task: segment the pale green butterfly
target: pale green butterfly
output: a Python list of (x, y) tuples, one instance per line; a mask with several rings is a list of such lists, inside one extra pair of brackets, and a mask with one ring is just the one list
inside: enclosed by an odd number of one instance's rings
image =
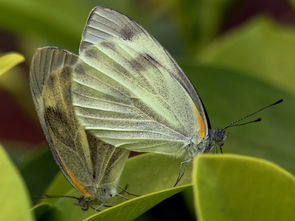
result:
[(77, 121), (75, 117), (72, 105), (71, 92), (71, 83), (72, 65), (77, 62), (78, 57), (70, 52), (52, 47), (46, 47), (37, 50), (34, 55), (31, 66), (30, 75), (30, 83), (32, 95), (42, 128), (48, 142), (51, 151), (56, 162), (65, 176), (75, 188), (83, 194), (81, 198), (71, 197), (78, 199), (78, 203), (84, 211), (90, 207), (94, 209), (93, 204), (101, 204), (98, 209), (104, 206), (114, 196), (119, 195), (116, 190), (118, 186), (118, 182), (123, 169), (129, 154), (128, 150), (117, 148), (100, 140), (89, 133), (84, 131), (84, 129)]
[[(72, 92), (74, 109), (77, 117), (86, 130), (99, 139), (116, 147), (123, 149), (140, 152), (150, 152), (185, 158), (182, 165), (191, 161), (196, 154), (208, 152), (215, 147), (223, 145), (226, 137), (226, 128), (259, 121), (261, 118), (245, 123), (237, 124), (241, 121), (266, 108), (281, 102), (280, 100), (238, 120), (221, 129), (211, 129), (210, 122), (201, 100), (193, 86), (184, 73), (171, 56), (146, 30), (125, 15), (111, 9), (103, 7), (97, 7), (92, 10), (82, 37), (79, 59), (73, 66), (73, 73)], [(177, 182), (179, 181), (184, 172), (180, 171)]]

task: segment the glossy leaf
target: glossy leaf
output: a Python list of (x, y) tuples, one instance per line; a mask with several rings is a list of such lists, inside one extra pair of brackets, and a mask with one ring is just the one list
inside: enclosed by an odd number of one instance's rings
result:
[(202, 155), (197, 158), (194, 163), (194, 178), (193, 176), (195, 200), (197, 202), (196, 207), (199, 220), (207, 220), (205, 221), (216, 220), (222, 221), (237, 220), (241, 221), (251, 220), (255, 221), (264, 220), (293, 220), (295, 213), (295, 178), (289, 173), (272, 163), (260, 159), (245, 157), (234, 155)]
[(4, 149), (0, 145), (0, 172), (1, 176), (0, 183), (1, 188), (0, 191), (0, 198), (2, 199), (2, 203), (0, 209), (0, 220), (4, 220), (17, 221), (21, 220), (26, 221), (30, 221), (34, 219), (30, 211), (30, 204), (28, 194), (24, 183), (17, 170), (10, 160)]

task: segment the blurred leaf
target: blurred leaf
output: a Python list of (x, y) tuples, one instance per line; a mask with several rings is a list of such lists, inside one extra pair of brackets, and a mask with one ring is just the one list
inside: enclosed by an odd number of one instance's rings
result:
[(295, 69), (295, 64), (294, 60), (295, 56), (295, 27), (283, 27), (264, 17), (260, 17), (255, 19), (243, 26), (217, 39), (214, 44), (210, 44), (205, 50), (198, 54), (198, 60), (203, 63), (230, 68), (241, 71), (247, 74), (251, 75), (280, 87), (282, 89), (295, 94), (295, 77), (294, 73)]
[(1, 56), (0, 59), (0, 76), (16, 65), (24, 61), (24, 57), (21, 54), (17, 53), (8, 53), (6, 54)]
[[(136, 198), (126, 195), (131, 199), (106, 209), (101, 212), (95, 214), (94, 210), (82, 211), (81, 208), (73, 204), (77, 203), (75, 200), (62, 198), (56, 199), (47, 199), (45, 201), (55, 205), (55, 209), (46, 214), (46, 220), (81, 220), (89, 217), (90, 220), (130, 220), (134, 219), (163, 200), (183, 190), (190, 187), (190, 172), (191, 168), (187, 168), (185, 175), (177, 188), (171, 188), (175, 181), (178, 174), (180, 161), (170, 157), (154, 154), (144, 154), (129, 159), (124, 170), (121, 180), (121, 186), (123, 187), (128, 183), (128, 191), (135, 194), (141, 194), (141, 196)], [(59, 176), (49, 189), (48, 195), (79, 195), (63, 177)], [(65, 191), (65, 187), (68, 187), (68, 192)]]
[(55, 162), (51, 153), (46, 144), (46, 147), (33, 152), (28, 156), (24, 160), (20, 166), (22, 176), (23, 176), (26, 183), (30, 192), (32, 197), (40, 197), (48, 187), (56, 175), (59, 169)]
[(39, 39), (39, 40), (43, 39), (48, 42), (39, 42), (38, 48), (45, 45), (43, 44), (49, 44), (70, 50), (77, 54), (83, 29), (91, 9), (97, 6), (108, 6), (132, 16), (137, 12), (134, 2), (131, 0), (111, 1), (105, 0), (96, 1), (86, 0), (65, 0), (61, 1), (57, 0), (25, 0), (27, 1), (19, 0), (0, 0), (0, 26), (21, 36), (30, 37), (34, 40)]
[(7, 92), (12, 95), (16, 102), (24, 109), (21, 110), (25, 110), (26, 114), (30, 114), (28, 115), (37, 119), (37, 117), (35, 113), (30, 91), (29, 86), (29, 81), (22, 69), (18, 67), (15, 67), (6, 74), (2, 75), (0, 78), (0, 88), (5, 90)]
[(13, 164), (12, 164), (3, 148), (0, 145), (0, 172), (1, 176), (0, 183), (1, 188), (0, 193), (0, 197), (2, 200), (0, 211), (0, 219), (3, 220), (17, 221), (21, 220), (25, 221), (29, 220), (33, 220), (32, 214), (29, 209), (30, 208), (30, 204), (26, 188), (18, 172)]
[(264, 105), (269, 104), (280, 98), (284, 98), (285, 102), (279, 105), (258, 114), (256, 117), (262, 117), (262, 122), (250, 125), (228, 129), (228, 135), (223, 150), (227, 153), (235, 153), (253, 156), (270, 160), (278, 164), (291, 172), (295, 173), (295, 152), (294, 143), (295, 119), (290, 111), (295, 109), (295, 100), (294, 95), (274, 86), (242, 73), (228, 69), (216, 68), (211, 66), (199, 65), (183, 65), (184, 70), (188, 75), (197, 89), (204, 103), (211, 121), (212, 128), (221, 128), (230, 122), (258, 109)]
[(187, 42), (187, 47), (191, 50), (195, 50), (195, 47), (199, 48), (205, 45), (216, 36), (216, 35), (220, 30), (223, 23), (226, 12), (232, 7), (236, 0), (172, 0), (168, 1), (164, 0), (159, 1), (153, 0), (157, 5), (160, 1), (163, 8), (170, 12), (173, 10), (172, 17), (176, 22), (183, 35)]
[(35, 0), (28, 0), (24, 1), (20, 0), (2, 0), (0, 3), (0, 25), (5, 28), (21, 35), (27, 34), (40, 36), (45, 39), (49, 39), (57, 45), (71, 49), (75, 46), (78, 48), (80, 38), (89, 10), (88, 5), (78, 0), (73, 1), (67, 0), (60, 1), (54, 0), (45, 0), (41, 1)]
[(233, 155), (201, 155), (194, 161), (194, 176), (193, 180), (195, 183), (194, 187), (195, 199), (198, 203), (196, 205), (197, 213), (200, 220), (217, 220), (221, 221), (226, 220), (252, 221), (269, 220), (293, 220), (295, 215), (295, 178), (289, 173), (272, 163), (258, 159)]

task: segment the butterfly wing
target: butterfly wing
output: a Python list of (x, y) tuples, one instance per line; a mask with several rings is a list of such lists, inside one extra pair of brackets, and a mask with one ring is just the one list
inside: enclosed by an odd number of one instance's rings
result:
[(178, 81), (191, 97), (195, 104), (200, 116), (200, 120), (205, 126), (204, 136), (208, 134), (208, 128), (210, 125), (209, 119), (201, 100), (193, 86), (187, 77), (166, 49), (163, 48), (159, 42), (142, 27), (130, 18), (110, 8), (98, 6), (92, 10), (90, 14), (82, 36), (82, 39), (80, 45), (80, 54), (90, 45), (97, 44), (104, 41), (108, 41), (116, 39), (131, 41), (139, 46), (137, 46), (144, 54), (147, 50), (156, 60), (167, 69), (174, 78)]
[(80, 55), (81, 60), (76, 64), (73, 73), (73, 103), (75, 107), (77, 116), (85, 128), (97, 137), (102, 140), (113, 145), (135, 151), (154, 152), (174, 155), (179, 153), (197, 131), (197, 119), (195, 115), (195, 107), (192, 100), (186, 91), (171, 75), (168, 70), (157, 61), (150, 52), (142, 53), (138, 48), (136, 43), (122, 40), (114, 40), (89, 46)]
[[(117, 170), (112, 178), (110, 172), (106, 173), (108, 167), (114, 163), (119, 163), (123, 168), (128, 155), (128, 151), (117, 150), (109, 144), (105, 152), (105, 144), (97, 139), (87, 135), (82, 127), (78, 123), (74, 115), (71, 98), (71, 83), (72, 65), (78, 60), (77, 56), (69, 52), (55, 48), (48, 47), (37, 50), (33, 58), (30, 76), (32, 95), (43, 130), (51, 150), (56, 161), (63, 173), (76, 189), (78, 189), (83, 195), (88, 196), (95, 194), (94, 186), (97, 184), (103, 185), (103, 182), (117, 181), (122, 171)], [(119, 162), (117, 158), (123, 159)]]
[(183, 72), (165, 49), (139, 25), (127, 17), (109, 8), (97, 7), (91, 13), (84, 31), (80, 47), (80, 57), (82, 62), (78, 62), (75, 68), (73, 76), (73, 101), (78, 119), (85, 128), (97, 137), (106, 142), (116, 146), (139, 152), (153, 152), (174, 155), (180, 155), (193, 136), (197, 134), (200, 140), (208, 134), (208, 127), (202, 104), (195, 90)]

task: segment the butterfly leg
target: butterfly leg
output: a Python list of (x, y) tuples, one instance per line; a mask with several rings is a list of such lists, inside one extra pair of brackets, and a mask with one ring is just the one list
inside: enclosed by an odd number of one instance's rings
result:
[(116, 186), (122, 191), (118, 193), (121, 194), (125, 192), (126, 193), (129, 195), (138, 197), (139, 196), (141, 195), (131, 193), (127, 191), (128, 185), (127, 183), (125, 187), (126, 188), (123, 188), (119, 185)]
[(125, 196), (120, 194), (121, 193), (116, 193), (115, 197), (116, 196), (118, 196), (124, 199), (129, 200), (129, 198)]
[(94, 210), (98, 212), (101, 211), (102, 208), (105, 207), (106, 207), (106, 202), (101, 203), (98, 207), (94, 208), (92, 207)]
[(186, 166), (186, 165), (192, 161), (192, 159), (191, 159), (181, 162), (179, 171), (178, 176), (174, 185), (172, 186), (175, 187), (177, 185), (183, 176), (185, 172)]

